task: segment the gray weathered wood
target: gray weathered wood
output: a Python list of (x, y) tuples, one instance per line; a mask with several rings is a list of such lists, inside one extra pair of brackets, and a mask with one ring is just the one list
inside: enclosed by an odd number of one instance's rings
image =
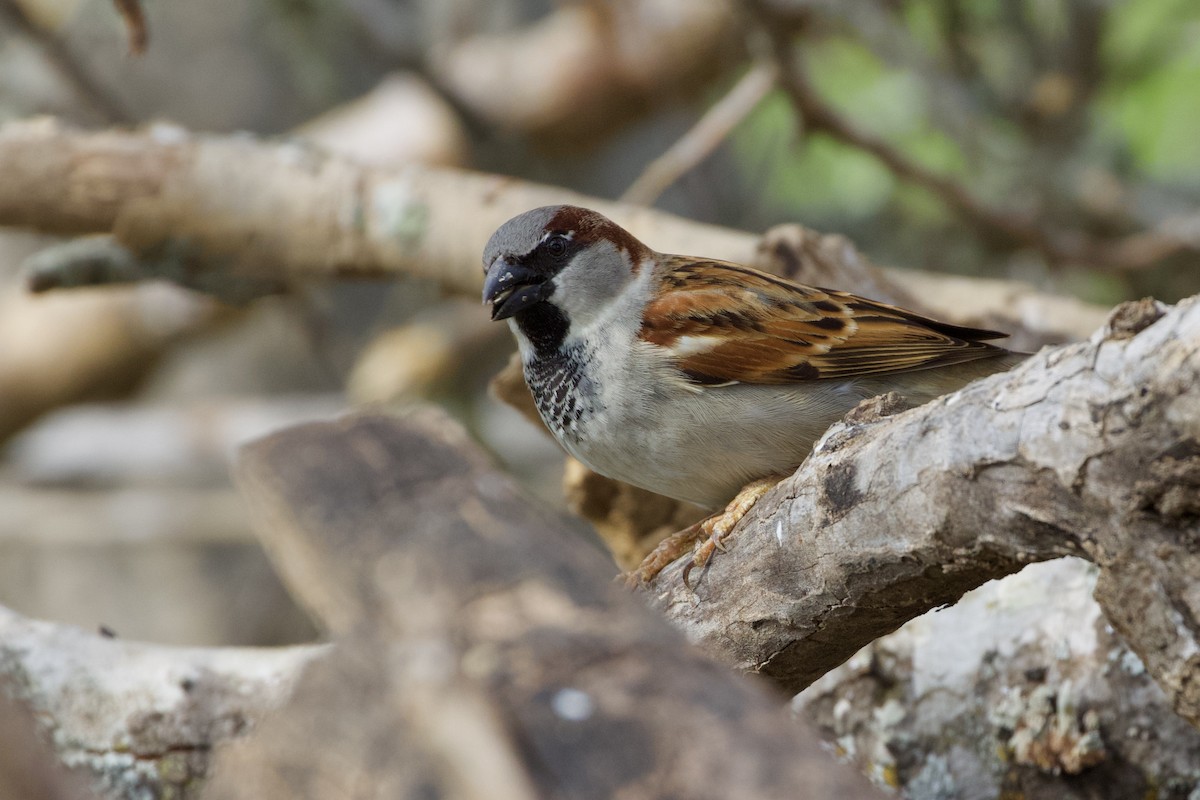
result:
[(431, 413), (400, 419), (371, 414), (293, 428), (247, 447), (239, 474), (270, 551), (295, 594), (336, 634), (335, 653), (307, 672), (290, 706), (218, 763), (210, 800), (273, 797), (641, 798), (875, 797), (864, 778), (833, 762), (809, 731), (797, 726), (770, 687), (739, 676), (689, 647), (678, 632), (613, 582), (611, 561), (568, 520), (542, 510), (489, 464), (447, 417)]

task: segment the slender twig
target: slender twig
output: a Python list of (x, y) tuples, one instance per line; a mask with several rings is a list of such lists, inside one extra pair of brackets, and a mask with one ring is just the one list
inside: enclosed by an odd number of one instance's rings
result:
[(139, 56), (144, 53), (148, 44), (148, 31), (144, 12), (138, 0), (114, 0), (114, 6), (124, 21), (127, 30), (130, 55)]
[(662, 193), (682, 176), (708, 157), (753, 110), (776, 84), (779, 69), (775, 63), (760, 62), (753, 67), (678, 140), (660, 156), (652, 161), (621, 197), (622, 201), (640, 205), (652, 205)]

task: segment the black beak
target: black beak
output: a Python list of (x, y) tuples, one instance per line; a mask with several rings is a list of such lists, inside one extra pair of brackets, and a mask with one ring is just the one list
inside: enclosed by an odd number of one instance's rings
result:
[(533, 305), (547, 297), (553, 288), (546, 283), (546, 278), (522, 265), (499, 258), (487, 269), (482, 298), (483, 302), (492, 304), (492, 320), (500, 320), (508, 318), (520, 311)]

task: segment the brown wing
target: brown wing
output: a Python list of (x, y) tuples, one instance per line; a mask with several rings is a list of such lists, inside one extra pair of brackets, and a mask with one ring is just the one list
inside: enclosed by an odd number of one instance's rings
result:
[(694, 383), (711, 386), (731, 383), (778, 384), (916, 370), (1001, 355), (1006, 351), (982, 340), (1004, 337), (1002, 333), (950, 325), (895, 307), (846, 293), (803, 286), (736, 264), (671, 256), (661, 273), (659, 297), (648, 305), (640, 338), (670, 350), (683, 374)]

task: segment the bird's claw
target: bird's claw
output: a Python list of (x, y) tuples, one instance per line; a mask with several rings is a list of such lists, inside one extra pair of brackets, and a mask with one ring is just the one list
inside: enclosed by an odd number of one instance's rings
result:
[(648, 584), (669, 564), (686, 553), (689, 546), (694, 548), (692, 560), (683, 567), (682, 580), (688, 591), (693, 590), (688, 578), (693, 569), (706, 567), (716, 552), (727, 553), (729, 548), (725, 541), (740, 521), (763, 495), (778, 482), (779, 476), (755, 481), (743, 488), (724, 510), (664, 539), (643, 561), (637, 569), (627, 574), (625, 583), (632, 588)]

